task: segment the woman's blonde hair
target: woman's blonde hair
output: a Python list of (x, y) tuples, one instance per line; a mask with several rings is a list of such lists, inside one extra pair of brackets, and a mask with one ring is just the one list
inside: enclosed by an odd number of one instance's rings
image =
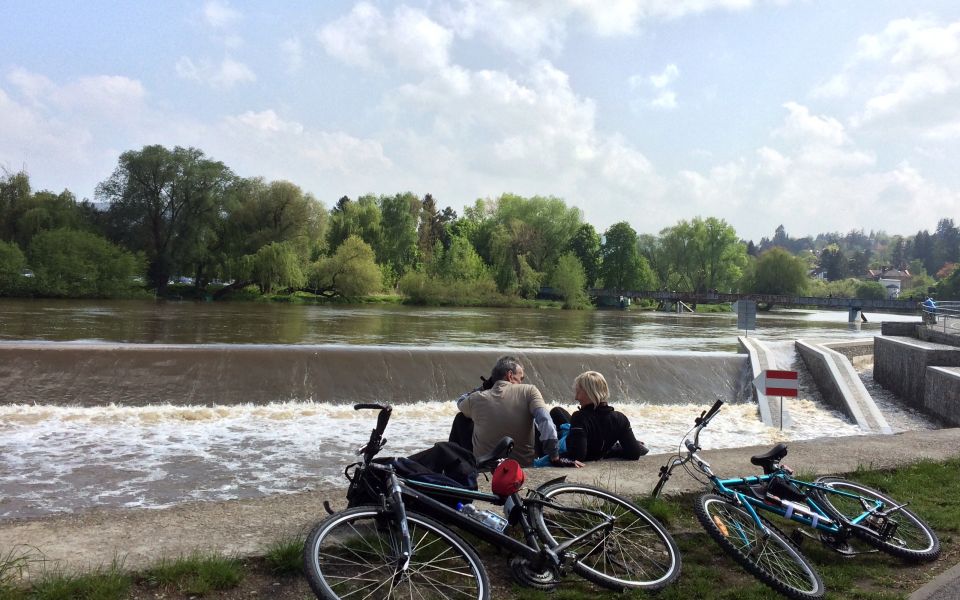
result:
[(608, 385), (604, 377), (601, 373), (594, 371), (586, 371), (575, 378), (575, 387), (582, 389), (586, 394), (592, 404), (597, 405), (606, 402), (609, 395)]

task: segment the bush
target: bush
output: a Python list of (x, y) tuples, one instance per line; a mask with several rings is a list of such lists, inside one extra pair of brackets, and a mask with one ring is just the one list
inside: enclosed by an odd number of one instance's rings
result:
[(883, 285), (875, 281), (865, 281), (856, 286), (856, 297), (862, 299), (883, 300), (888, 298), (887, 290)]
[(400, 279), (399, 286), (400, 292), (408, 297), (408, 303), (422, 305), (485, 306), (509, 306), (515, 303), (515, 299), (499, 293), (493, 280), (489, 275), (473, 281), (439, 278), (432, 278), (421, 272), (409, 272)]
[(88, 232), (61, 229), (41, 232), (32, 239), (29, 250), (29, 263), (35, 275), (34, 286), (37, 294), (45, 296), (78, 298), (91, 297), (105, 298), (131, 295), (137, 287), (135, 277), (142, 274), (142, 262), (134, 255), (112, 244), (103, 238)]
[(16, 244), (4, 242), (0, 239), (0, 296), (9, 296), (18, 295), (24, 287), (22, 272), (26, 265), (26, 260), (21, 250)]

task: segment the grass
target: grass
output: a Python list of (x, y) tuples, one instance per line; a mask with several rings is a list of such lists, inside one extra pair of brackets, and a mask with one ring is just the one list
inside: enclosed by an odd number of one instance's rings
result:
[(195, 553), (175, 560), (164, 560), (157, 566), (145, 572), (142, 579), (148, 586), (174, 589), (188, 595), (203, 596), (215, 590), (222, 590), (236, 587), (244, 577), (243, 563), (237, 558), (211, 553)]
[[(122, 598), (139, 597), (182, 599), (204, 596), (221, 598), (257, 595), (242, 588), (246, 574), (283, 586), (302, 584), (300, 576), (303, 535), (276, 540), (265, 548), (263, 561), (243, 562), (235, 557), (200, 553), (165, 561), (137, 575), (123, 571), (121, 561), (82, 575), (53, 570), (36, 575), (26, 587), (20, 578), (26, 570), (45, 565), (42, 555), (28, 547), (18, 547), (0, 556), (0, 600), (118, 600)], [(827, 598), (866, 600), (901, 600), (940, 572), (960, 561), (960, 458), (939, 462), (923, 462), (891, 471), (860, 470), (848, 477), (905, 502), (937, 531), (944, 551), (940, 560), (931, 564), (910, 564), (878, 552), (844, 558), (813, 540), (805, 540), (801, 548), (821, 573), (828, 591)], [(702, 600), (763, 600), (777, 596), (721, 551), (698, 524), (692, 510), (697, 493), (664, 498), (636, 497), (637, 501), (668, 527), (679, 547), (684, 565), (679, 581), (658, 593), (628, 592), (616, 595), (617, 599)], [(473, 538), (466, 536), (476, 546), (491, 576), (496, 598), (547, 600), (596, 600), (598, 595), (614, 596), (574, 575), (566, 576), (557, 590), (549, 594), (517, 586), (511, 580), (504, 555)], [(789, 534), (792, 524), (777, 519), (777, 525)], [(270, 593), (284, 588), (269, 588)], [(869, 549), (860, 543), (857, 549)]]
[(306, 537), (302, 534), (295, 537), (278, 540), (268, 546), (264, 555), (264, 559), (271, 572), (277, 575), (293, 575), (301, 573), (303, 561), (302, 556)]

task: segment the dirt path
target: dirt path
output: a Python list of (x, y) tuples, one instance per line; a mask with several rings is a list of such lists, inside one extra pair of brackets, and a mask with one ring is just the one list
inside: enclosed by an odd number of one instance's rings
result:
[[(184, 504), (170, 509), (94, 510), (76, 514), (38, 519), (0, 522), (0, 554), (20, 545), (31, 546), (65, 569), (84, 569), (109, 564), (117, 557), (122, 558), (126, 569), (138, 569), (155, 564), (161, 558), (170, 558), (205, 550), (249, 556), (260, 555), (269, 544), (303, 531), (325, 515), (323, 500), (333, 499), (335, 508), (342, 508), (343, 489), (323, 489), (303, 493), (252, 500)], [(791, 443), (786, 463), (800, 470), (822, 474), (851, 472), (862, 466), (868, 468), (887, 468), (923, 459), (937, 460), (960, 455), (960, 428), (889, 435), (823, 439)], [(667, 455), (646, 456), (636, 463), (618, 462), (594, 463), (580, 470), (528, 469), (528, 485), (533, 485), (564, 474), (571, 480), (601, 485), (627, 495), (648, 494), (653, 487), (659, 467), (667, 460)], [(749, 456), (769, 449), (765, 446), (703, 452), (719, 475), (752, 474), (757, 469), (749, 464)], [(668, 491), (677, 492), (699, 489), (699, 485), (679, 471), (668, 484)]]

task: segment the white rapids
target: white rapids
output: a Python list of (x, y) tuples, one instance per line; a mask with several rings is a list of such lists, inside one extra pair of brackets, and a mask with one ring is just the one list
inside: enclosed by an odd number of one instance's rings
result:
[[(134, 507), (161, 508), (189, 501), (245, 498), (300, 491), (320, 486), (345, 485), (342, 469), (356, 458), (354, 452), (367, 439), (375, 421), (375, 411), (354, 411), (351, 405), (284, 402), (264, 405), (109, 407), (88, 408), (20, 405), (0, 406), (0, 518), (23, 518), (95, 507)], [(823, 436), (856, 435), (860, 431), (841, 416), (808, 400), (798, 400), (791, 405), (795, 426), (783, 432), (762, 425), (753, 404), (728, 404), (701, 437), (705, 449), (761, 444)], [(408, 455), (446, 438), (456, 409), (453, 402), (428, 402), (396, 406), (385, 436), (389, 441), (384, 455)], [(637, 435), (656, 453), (672, 452), (705, 405), (658, 405), (622, 402), (615, 405), (630, 417)]]

